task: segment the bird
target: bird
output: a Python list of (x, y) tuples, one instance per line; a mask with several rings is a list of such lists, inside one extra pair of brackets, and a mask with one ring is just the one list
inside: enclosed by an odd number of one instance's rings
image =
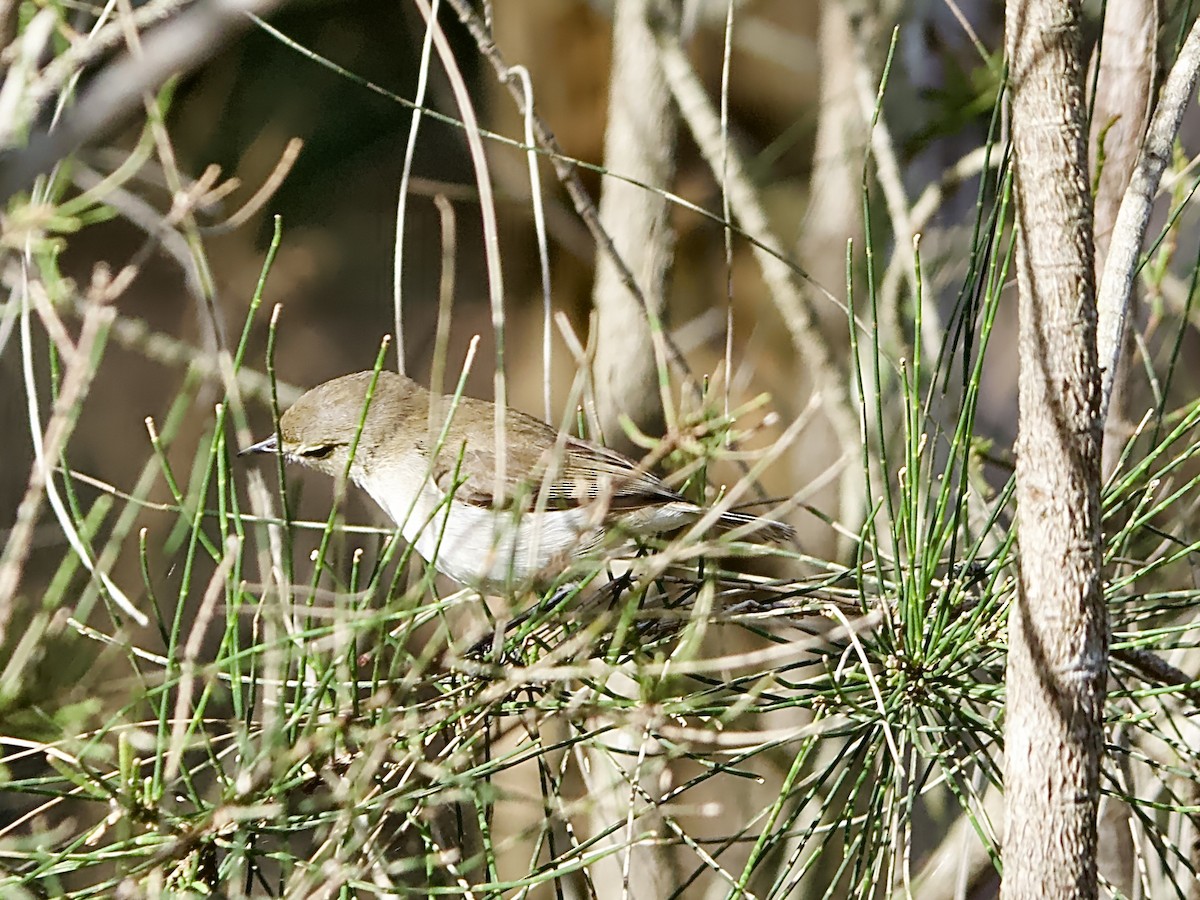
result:
[[(504, 467), (497, 479), (496, 404), (481, 399), (435, 395), (407, 376), (381, 369), (340, 376), (309, 389), (280, 418), (277, 433), (247, 447), (237, 455), (267, 453), (341, 479), (345, 474), (380, 506), (422, 558), (456, 582), (482, 590), (507, 590), (548, 580), (607, 544), (635, 544), (638, 538), (673, 532), (696, 522), (709, 510), (692, 502), (629, 457), (607, 447), (563, 433), (543, 421), (507, 406), (504, 417)], [(743, 529), (755, 538), (780, 543), (795, 540), (795, 531), (785, 523), (725, 509), (714, 519), (717, 530)], [(442, 414), (431, 418), (431, 404)]]

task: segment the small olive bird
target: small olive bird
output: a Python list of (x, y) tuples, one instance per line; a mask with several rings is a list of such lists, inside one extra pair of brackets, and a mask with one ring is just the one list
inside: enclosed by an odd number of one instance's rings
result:
[[(498, 482), (494, 403), (460, 397), (439, 447), (443, 419), (431, 425), (430, 402), (444, 413), (452, 409), (453, 397), (436, 397), (409, 377), (385, 371), (365, 371), (336, 378), (310, 389), (282, 415), (278, 433), (246, 448), (239, 454), (272, 453), (338, 478), (346, 473), (379, 504), (421, 556), (454, 581), (480, 588), (504, 588), (550, 577), (601, 546), (673, 531), (697, 522), (706, 512), (624, 455), (597, 444), (565, 435), (542, 421), (510, 408), (505, 410), (504, 466)], [(744, 528), (748, 534), (778, 542), (793, 540), (795, 531), (784, 523), (726, 510), (714, 522), (718, 529)]]

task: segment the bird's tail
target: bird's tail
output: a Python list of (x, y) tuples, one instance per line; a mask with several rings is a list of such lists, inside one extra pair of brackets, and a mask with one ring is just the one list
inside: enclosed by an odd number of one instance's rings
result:
[(772, 519), (734, 511), (727, 511), (721, 515), (717, 522), (717, 527), (724, 531), (739, 529), (745, 529), (745, 537), (752, 540), (764, 540), (779, 544), (792, 543), (798, 538), (795, 529), (789, 525)]

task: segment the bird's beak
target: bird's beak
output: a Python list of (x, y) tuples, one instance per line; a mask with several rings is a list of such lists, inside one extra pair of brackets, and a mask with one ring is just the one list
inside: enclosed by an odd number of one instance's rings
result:
[(277, 435), (271, 435), (271, 436), (247, 447), (238, 452), (237, 457), (243, 457), (252, 454), (278, 454), (279, 450)]

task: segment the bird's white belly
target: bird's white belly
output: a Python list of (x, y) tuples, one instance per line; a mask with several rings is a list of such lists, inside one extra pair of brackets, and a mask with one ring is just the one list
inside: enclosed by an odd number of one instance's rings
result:
[(596, 528), (588, 523), (588, 509), (548, 510), (540, 513), (532, 512), (500, 511), (459, 502), (447, 503), (443, 492), (430, 482), (425, 483), (415, 501), (401, 492), (391, 491), (385, 481), (381, 484), (363, 485), (389, 516), (401, 526), (402, 534), (423, 558), (449, 577), (466, 584), (503, 584), (528, 580), (556, 561), (564, 561), (580, 554), (596, 542)]

